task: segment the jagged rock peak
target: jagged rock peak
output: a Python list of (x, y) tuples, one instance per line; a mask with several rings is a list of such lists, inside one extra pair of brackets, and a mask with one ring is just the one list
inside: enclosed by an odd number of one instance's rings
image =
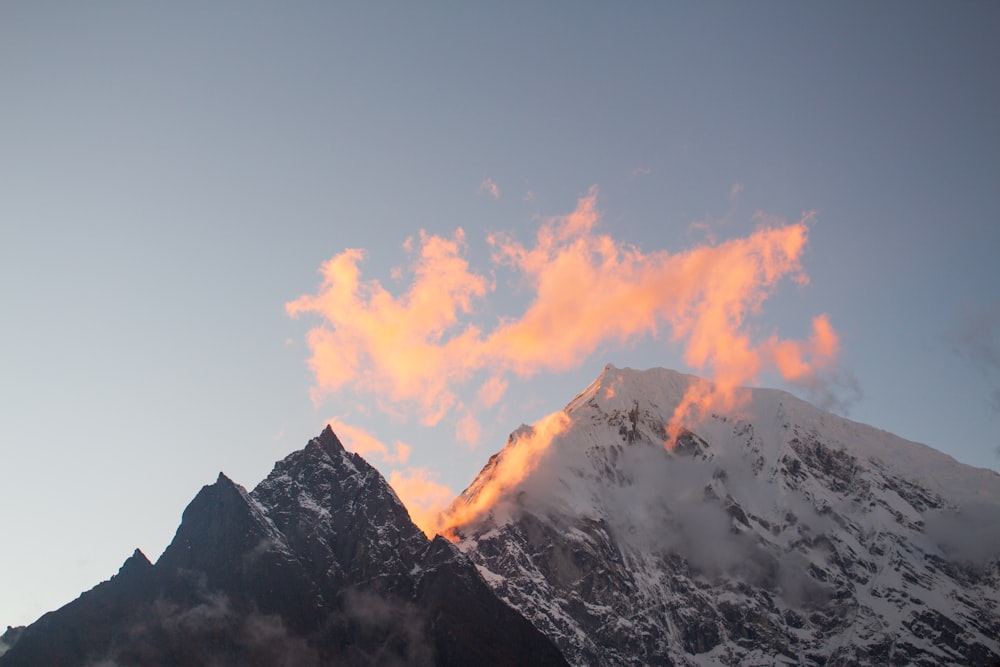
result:
[(375, 470), (368, 462), (358, 454), (347, 450), (330, 425), (327, 425), (320, 434), (309, 441), (304, 448), (290, 454), (276, 464), (275, 470), (281, 467), (308, 465), (317, 465), (324, 467), (331, 465), (343, 473), (351, 474), (361, 471)]
[(307, 447), (314, 444), (321, 447), (330, 454), (335, 453), (345, 453), (346, 449), (335, 433), (329, 423), (323, 430), (320, 435), (312, 439)]
[(200, 497), (219, 499), (231, 497), (238, 497), (246, 502), (250, 502), (247, 491), (244, 487), (233, 480), (224, 473), (220, 471), (215, 482), (212, 484), (203, 486), (200, 492), (192, 502), (193, 505)]
[(153, 569), (153, 565), (140, 549), (136, 548), (133, 553), (123, 564), (119, 570), (118, 576), (129, 572), (138, 571), (145, 571)]
[(252, 502), (245, 487), (233, 480), (224, 473), (220, 471), (219, 475), (214, 483), (203, 487), (195, 500), (204, 494), (206, 498), (212, 498), (219, 500), (226, 498), (239, 498), (248, 504)]

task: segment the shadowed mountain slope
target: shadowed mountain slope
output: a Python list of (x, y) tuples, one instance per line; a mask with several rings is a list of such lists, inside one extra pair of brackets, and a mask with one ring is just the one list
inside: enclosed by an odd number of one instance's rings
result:
[(428, 540), (410, 520), (406, 510), (381, 475), (358, 455), (347, 452), (329, 427), (303, 449), (278, 462), (270, 475), (250, 494), (222, 474), (214, 484), (204, 487), (187, 507), (175, 537), (154, 566), (138, 550), (112, 578), (24, 629), (0, 660), (0, 667), (48, 665), (320, 665), (333, 664), (372, 665), (567, 664), (553, 644), (515, 611), (497, 598), (465, 556), (444, 539)]

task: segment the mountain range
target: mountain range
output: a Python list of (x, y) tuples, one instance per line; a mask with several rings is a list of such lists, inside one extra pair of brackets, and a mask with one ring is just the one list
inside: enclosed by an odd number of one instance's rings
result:
[(469, 560), (441, 536), (430, 541), (410, 520), (407, 511), (383, 477), (357, 454), (347, 452), (330, 428), (276, 465), (270, 475), (249, 493), (221, 473), (215, 483), (204, 487), (186, 508), (174, 539), (154, 565), (138, 549), (114, 576), (72, 602), (5, 638), (16, 639), (0, 658), (1, 666), (224, 665), (242, 666), (413, 665), (567, 664), (552, 642), (492, 593)]
[(691, 387), (711, 388), (705, 380), (663, 369), (638, 371), (610, 366), (561, 412), (516, 431), (442, 517), (442, 536), (427, 540), (383, 477), (358, 455), (347, 452), (330, 428), (276, 465), (270, 475), (249, 493), (222, 474), (189, 503), (174, 539), (154, 565), (138, 549), (112, 578), (25, 628), (9, 629), (0, 642), (0, 665), (319, 665), (323, 664), (502, 665), (1000, 665), (1000, 474), (964, 465), (931, 448), (829, 413), (778, 390), (741, 388), (733, 407), (690, 420), (672, 442), (665, 433), (676, 408)]

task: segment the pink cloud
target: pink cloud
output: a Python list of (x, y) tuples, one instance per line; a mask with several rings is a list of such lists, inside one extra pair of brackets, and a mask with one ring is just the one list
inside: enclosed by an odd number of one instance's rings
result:
[(491, 178), (485, 178), (480, 184), (478, 190), (481, 193), (485, 192), (491, 195), (495, 199), (499, 199), (500, 195), (500, 190), (497, 184)]
[(455, 493), (448, 487), (439, 483), (437, 473), (421, 467), (412, 467), (401, 471), (395, 470), (390, 473), (388, 482), (407, 509), (413, 522), (429, 537), (433, 537), (440, 527), (439, 517)]
[(320, 320), (307, 334), (315, 379), (314, 400), (345, 389), (375, 396), (381, 406), (402, 416), (415, 413), (425, 425), (434, 425), (447, 416), (454, 421), (456, 436), (467, 443), (479, 440), (479, 420), (457, 396), (474, 390), (466, 385), (475, 381), (480, 405), (490, 408), (503, 398), (509, 374), (527, 378), (541, 372), (561, 372), (578, 366), (605, 344), (621, 345), (646, 337), (665, 337), (681, 347), (686, 364), (714, 381), (714, 389), (693, 389), (671, 422), (674, 431), (706, 410), (734, 405), (738, 400), (736, 386), (753, 382), (763, 370), (773, 369), (791, 381), (821, 382), (819, 371), (832, 369), (839, 344), (836, 333), (825, 314), (815, 318), (810, 340), (756, 339), (750, 323), (773, 292), (784, 280), (803, 285), (809, 282), (801, 264), (813, 213), (791, 222), (756, 214), (757, 228), (747, 235), (715, 243), (714, 238), (685, 250), (645, 252), (601, 232), (596, 188), (591, 188), (569, 214), (545, 218), (527, 244), (506, 233), (489, 234), (493, 268), (509, 268), (529, 297), (524, 310), (485, 327), (476, 322), (476, 311), (496, 289), (494, 282), (471, 268), (464, 257), (465, 233), (459, 228), (451, 238), (422, 233), (408, 245), (417, 256), (407, 274), (412, 276), (400, 294), (393, 295), (376, 280), (361, 280), (362, 250), (348, 249), (323, 264), (321, 288), (286, 305), (290, 316), (308, 314)]
[(371, 462), (377, 457), (381, 462), (393, 464), (405, 464), (409, 457), (412, 447), (400, 441), (396, 441), (394, 450), (392, 450), (365, 429), (348, 424), (335, 417), (328, 420), (330, 426), (348, 450), (359, 454)]

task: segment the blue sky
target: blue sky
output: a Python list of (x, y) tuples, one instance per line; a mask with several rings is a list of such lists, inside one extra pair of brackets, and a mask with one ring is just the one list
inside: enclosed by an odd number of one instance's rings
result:
[[(488, 234), (502, 232), (528, 244), (548, 216), (568, 215), (596, 185), (599, 232), (648, 253), (682, 251), (708, 242), (700, 221), (720, 240), (753, 234), (758, 210), (792, 223), (815, 210), (801, 264), (810, 284), (779, 283), (752, 322), (755, 335), (806, 339), (812, 318), (825, 312), (840, 336), (839, 374), (857, 384), (834, 386), (850, 417), (939, 448), (966, 463), (1000, 470), (1000, 233), (994, 201), (1000, 179), (1000, 9), (993, 3), (635, 3), (624, 9), (611, 3), (402, 3), (280, 6), (263, 3), (32, 3), (5, 3), (0, 10), (0, 277), (4, 320), (0, 333), (0, 502), (6, 510), (0, 559), (0, 625), (28, 623), (114, 573), (136, 545), (154, 560), (170, 540), (186, 503), (221, 470), (250, 488), (333, 417), (412, 448), (408, 462), (458, 493), (515, 427), (562, 407), (610, 362), (618, 366), (690, 368), (668, 334), (602, 343), (573, 368), (511, 381), (502, 403), (482, 412), (479, 445), (456, 444), (454, 415), (429, 428), (413, 412), (381, 410), (376, 394), (346, 390), (312, 399), (307, 334), (320, 320), (286, 315), (285, 303), (316, 292), (322, 263), (349, 248), (366, 249), (362, 273), (396, 295), (406, 290), (407, 238), (465, 231), (464, 255), (473, 269), (497, 282), (472, 318), (481, 325), (522, 312), (531, 295), (512, 273), (492, 263)], [(757, 383), (791, 389), (772, 373), (761, 373)]]

